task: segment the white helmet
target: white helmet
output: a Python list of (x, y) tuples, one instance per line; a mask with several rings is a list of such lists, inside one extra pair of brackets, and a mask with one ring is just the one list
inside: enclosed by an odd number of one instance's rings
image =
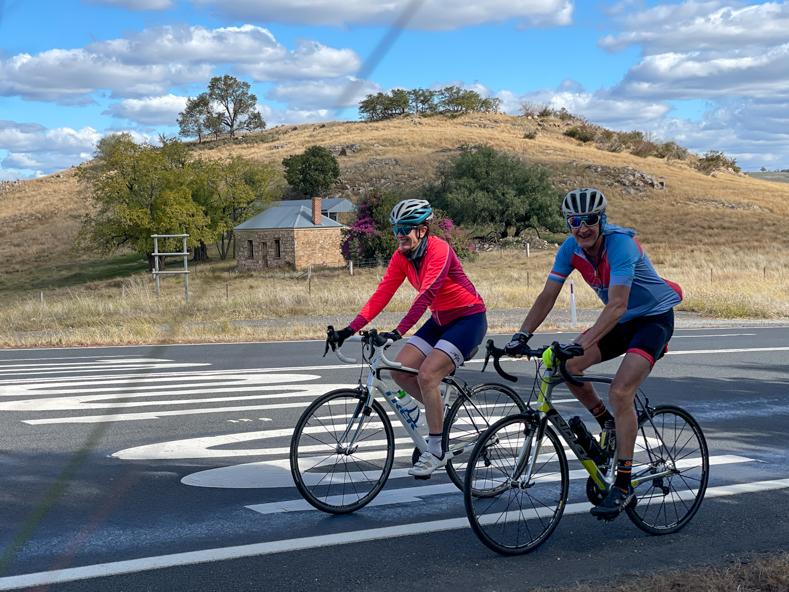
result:
[(563, 215), (567, 218), (572, 216), (592, 214), (604, 215), (606, 211), (607, 203), (603, 194), (598, 190), (590, 188), (584, 188), (571, 191), (565, 197), (562, 206)]
[(398, 203), (393, 209), (389, 218), (390, 223), (394, 225), (415, 225), (423, 223), (433, 219), (433, 211), (428, 201), (419, 199), (408, 199)]

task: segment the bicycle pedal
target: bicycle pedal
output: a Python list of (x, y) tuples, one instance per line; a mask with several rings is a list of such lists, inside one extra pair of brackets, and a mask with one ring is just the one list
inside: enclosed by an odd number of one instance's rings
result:
[(415, 475), (413, 476), (415, 480), (420, 480), (425, 481), (430, 479), (431, 477), (431, 475), (423, 476), (417, 476)]

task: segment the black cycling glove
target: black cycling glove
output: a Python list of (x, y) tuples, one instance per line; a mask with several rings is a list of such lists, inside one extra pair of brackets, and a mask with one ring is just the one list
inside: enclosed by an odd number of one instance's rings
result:
[(527, 347), (529, 339), (532, 337), (532, 334), (524, 331), (519, 331), (513, 335), (512, 339), (505, 347), (505, 353), (510, 356), (521, 356)]
[(332, 350), (334, 350), (334, 343), (338, 346), (342, 346), (343, 342), (354, 334), (356, 332), (349, 326), (339, 330), (330, 332), (329, 337), (329, 341), (332, 345)]
[(385, 339), (390, 339), (394, 342), (402, 339), (402, 334), (396, 329), (392, 330), (394, 331), (388, 332), (379, 333), (379, 335)]

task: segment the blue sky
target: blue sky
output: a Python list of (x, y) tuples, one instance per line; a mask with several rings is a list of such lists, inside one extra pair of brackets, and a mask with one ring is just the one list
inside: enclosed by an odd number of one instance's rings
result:
[[(789, 3), (709, 0), (604, 0), (598, 3), (567, 0), (349, 0), (0, 0), (0, 179), (28, 178), (61, 170), (87, 159), (103, 134), (128, 130), (140, 141), (154, 141), (159, 134), (175, 135), (175, 120), (187, 97), (201, 93), (212, 76), (230, 73), (250, 83), (268, 126), (357, 117), (354, 105), (367, 93), (407, 88), (459, 85), (502, 99), (505, 112), (516, 114), (524, 100), (566, 108), (612, 129), (649, 131), (666, 140), (675, 140), (697, 152), (723, 150), (747, 170), (789, 168)], [(394, 25), (402, 25), (399, 35), (342, 110), (335, 109), (337, 99)]]

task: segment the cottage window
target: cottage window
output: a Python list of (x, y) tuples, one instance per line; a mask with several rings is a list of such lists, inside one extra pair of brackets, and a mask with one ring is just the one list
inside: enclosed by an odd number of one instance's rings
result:
[(338, 220), (338, 214), (335, 212), (330, 212), (328, 215), (328, 216), (331, 220), (336, 221)]
[(248, 258), (254, 258), (254, 244), (252, 240), (248, 240), (247, 243), (247, 253)]
[(274, 253), (275, 258), (280, 258), (281, 256), (281, 243), (280, 239), (275, 239), (274, 244), (275, 255)]

